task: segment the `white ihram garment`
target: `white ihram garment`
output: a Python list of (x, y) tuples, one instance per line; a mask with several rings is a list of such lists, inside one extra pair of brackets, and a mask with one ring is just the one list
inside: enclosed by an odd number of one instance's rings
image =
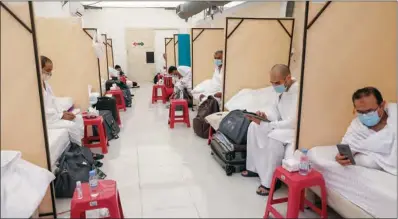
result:
[(290, 146), (293, 142), (295, 133), (297, 101), (298, 95), (299, 83), (295, 82), (289, 89), (288, 91), (283, 93), (279, 99), (279, 93), (271, 107), (265, 110), (267, 117), (271, 122), (261, 122), (259, 126), (253, 122), (249, 126), (247, 138), (247, 155), (246, 166), (247, 170), (258, 173), (262, 185), (270, 189), (273, 174), (276, 168), (281, 165), (285, 154), (285, 147)]
[[(193, 98), (199, 101), (202, 94), (205, 96), (202, 100), (199, 105), (206, 100), (208, 96), (212, 96), (219, 92), (222, 92), (222, 70), (218, 67), (216, 67), (212, 78), (204, 81), (197, 85), (192, 91)], [(220, 102), (221, 98), (215, 98)]]
[(182, 78), (175, 83), (175, 92), (178, 92), (184, 90), (186, 87), (189, 93), (192, 89), (192, 75), (191, 68), (187, 66), (179, 66), (177, 69), (177, 71), (181, 74)]
[(79, 145), (80, 146), (82, 145), (81, 140), (84, 136), (84, 124), (83, 119), (81, 115), (77, 115), (73, 121), (64, 120), (62, 119), (63, 113), (62, 109), (57, 102), (57, 101), (48, 82), (43, 82), (45, 83), (45, 87), (43, 90), (45, 113), (47, 125), (47, 129), (59, 129), (64, 128), (68, 129), (70, 141)]
[(385, 110), (388, 115), (387, 124), (383, 129), (377, 132), (370, 129), (361, 123), (357, 117), (353, 120), (348, 128), (346, 133), (341, 142), (349, 145), (353, 153), (358, 153), (354, 157), (356, 165), (363, 166), (369, 168), (383, 170), (393, 175), (397, 175), (397, 103), (390, 103)]

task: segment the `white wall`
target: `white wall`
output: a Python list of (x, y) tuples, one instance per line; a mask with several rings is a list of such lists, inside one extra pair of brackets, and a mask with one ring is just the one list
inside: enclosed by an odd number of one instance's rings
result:
[[(127, 59), (125, 36), (125, 28), (145, 28), (177, 30), (184, 32), (191, 27), (191, 23), (179, 18), (173, 10), (167, 10), (159, 8), (104, 8), (101, 10), (86, 10), (83, 19), (83, 23), (84, 27), (98, 28), (102, 32), (107, 33), (108, 36), (113, 39), (115, 64), (118, 64), (127, 69)], [(156, 52), (157, 56), (163, 52)], [(162, 45), (159, 41), (156, 45)], [(159, 40), (160, 36), (156, 39)]]

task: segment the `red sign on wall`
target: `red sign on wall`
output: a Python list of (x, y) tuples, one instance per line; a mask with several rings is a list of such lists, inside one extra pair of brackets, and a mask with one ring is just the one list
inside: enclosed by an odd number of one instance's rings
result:
[(136, 47), (137, 46), (144, 46), (144, 43), (142, 42), (134, 42), (133, 41), (132, 46)]

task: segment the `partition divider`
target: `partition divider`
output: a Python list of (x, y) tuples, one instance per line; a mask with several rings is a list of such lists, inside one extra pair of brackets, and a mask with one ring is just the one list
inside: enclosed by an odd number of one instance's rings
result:
[[(33, 3), (31, 2), (0, 2), (1, 40), (1, 87), (0, 91), (1, 101), (1, 150), (14, 150), (22, 152), (22, 158), (36, 165), (51, 171), (51, 165), (49, 147), (46, 124), (43, 94), (41, 80), (41, 73), (37, 42), (36, 29), (34, 14)], [(39, 215), (56, 217), (56, 210), (53, 185), (51, 184), (39, 207)], [(29, 116), (22, 116), (27, 113), (25, 106), (29, 106)], [(24, 97), (24, 104), (22, 105), (21, 98)], [(18, 86), (14, 86), (17, 82)]]
[(290, 55), (292, 46), (292, 42), (294, 30), (294, 18), (260, 18), (238, 17), (226, 17), (226, 26), (224, 34), (225, 38), (224, 61), (223, 65), (224, 69), (222, 107), (223, 111), (226, 102), (241, 90), (247, 88), (256, 89), (263, 88), (270, 85), (269, 80), (269, 70), (276, 64), (283, 64), (290, 65)]

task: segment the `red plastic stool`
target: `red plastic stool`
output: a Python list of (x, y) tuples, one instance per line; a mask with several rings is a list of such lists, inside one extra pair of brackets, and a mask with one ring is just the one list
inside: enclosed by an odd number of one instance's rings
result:
[(213, 137), (213, 129), (210, 125), (209, 130), (208, 141), (208, 145), (210, 145)]
[(119, 80), (125, 84), (126, 84), (127, 80), (126, 76), (120, 76)]
[(122, 207), (118, 190), (117, 189), (116, 182), (112, 180), (99, 180), (98, 185), (99, 193), (97, 197), (93, 198), (91, 197), (90, 192), (89, 183), (82, 183), (82, 188), (83, 198), (78, 200), (78, 195), (76, 189), (73, 195), (71, 202), (71, 218), (86, 218), (85, 212), (88, 210), (92, 210), (96, 209), (107, 208), (109, 211), (109, 218), (124, 218)]
[(167, 88), (173, 88), (174, 86), (173, 87), (172, 77), (170, 76), (164, 76), (163, 81), (164, 79), (164, 84), (166, 87)]
[(106, 92), (106, 94), (110, 94), (115, 97), (117, 104), (117, 108), (118, 110), (123, 109), (125, 112), (126, 110), (126, 106), (124, 98), (123, 91), (121, 89), (118, 89), (114, 90), (110, 90)]
[[(280, 166), (275, 171), (273, 177), (265, 213), (263, 218), (268, 218), (271, 212), (276, 218), (283, 218), (282, 215), (271, 205), (281, 203), (288, 202), (288, 205), (286, 218), (298, 218), (299, 214), (299, 211), (304, 211), (304, 207), (305, 205), (309, 207), (323, 218), (326, 219), (327, 217), (327, 195), (325, 183), (324, 179), (321, 173), (313, 169), (305, 176), (300, 175), (298, 172), (289, 172)], [(320, 186), (321, 190), (322, 209), (317, 208), (317, 207), (305, 198), (305, 189), (314, 186)], [(288, 187), (288, 197), (285, 198), (273, 199), (274, 192), (277, 179), (283, 181)]]
[[(152, 104), (159, 100), (162, 100), (164, 104), (165, 102), (166, 104), (167, 99), (166, 92), (166, 87), (163, 85), (153, 85), (152, 96)], [(160, 88), (162, 92), (162, 94), (160, 97), (158, 94), (158, 89)]]
[[(188, 104), (187, 100), (183, 99), (172, 99), (171, 102), (169, 110), (169, 122), (170, 128), (174, 128), (174, 124), (177, 123), (186, 123), (188, 128), (189, 126), (190, 128), (190, 122), (189, 115)], [(183, 108), (183, 115), (181, 116), (175, 116), (176, 106), (182, 106)]]
[[(85, 146), (89, 148), (94, 148), (101, 147), (102, 151), (103, 155), (104, 154), (108, 153), (108, 147), (107, 149), (108, 142), (106, 133), (105, 129), (103, 125), (103, 118), (100, 116), (89, 118), (83, 114), (84, 126), (84, 135), (83, 142), (84, 146)], [(98, 136), (88, 136), (88, 133), (87, 128), (89, 126), (97, 126), (98, 128)], [(98, 141), (99, 139), (99, 143), (93, 143), (91, 144), (88, 142), (93, 141)]]

